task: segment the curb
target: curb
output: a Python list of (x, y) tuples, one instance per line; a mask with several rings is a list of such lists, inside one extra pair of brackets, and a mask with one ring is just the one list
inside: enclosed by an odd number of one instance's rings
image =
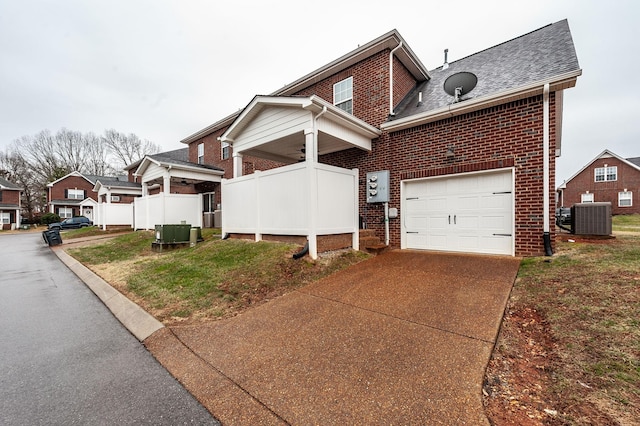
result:
[(141, 342), (142, 342), (158, 330), (164, 328), (164, 325), (137, 305), (111, 286), (105, 281), (75, 259), (66, 253), (61, 246), (51, 248), (61, 261), (84, 282), (109, 309), (118, 320)]

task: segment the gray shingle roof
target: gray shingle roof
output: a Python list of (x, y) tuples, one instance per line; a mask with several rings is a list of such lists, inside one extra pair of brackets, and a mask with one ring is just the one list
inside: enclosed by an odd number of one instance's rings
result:
[[(401, 118), (447, 106), (453, 102), (453, 98), (443, 90), (444, 81), (451, 75), (462, 71), (474, 73), (478, 79), (476, 87), (462, 99), (477, 98), (528, 85), (580, 69), (567, 20), (562, 20), (516, 38), (451, 63), (447, 69), (438, 68), (429, 72), (431, 79), (419, 85), (397, 106), (395, 119)], [(418, 105), (418, 92), (423, 92), (423, 103)]]
[(626, 160), (640, 167), (640, 157), (634, 157), (632, 158), (627, 158)]
[(12, 190), (21, 190), (22, 188), (20, 186), (5, 179), (0, 177), (0, 187)]
[(169, 151), (161, 153), (150, 155), (148, 157), (159, 162), (170, 163), (178, 165), (183, 165), (191, 167), (195, 167), (212, 170), (225, 171), (218, 167), (210, 165), (193, 163), (194, 162), (189, 162), (189, 148), (183, 148), (177, 150)]
[(111, 182), (126, 181), (127, 181), (127, 177), (126, 175), (114, 176), (106, 176), (92, 175), (88, 175), (84, 174), (85, 178), (92, 182), (94, 184), (99, 180), (103, 183)]

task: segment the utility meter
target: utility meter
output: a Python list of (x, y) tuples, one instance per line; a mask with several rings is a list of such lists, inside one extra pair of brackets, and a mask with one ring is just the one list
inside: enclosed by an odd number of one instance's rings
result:
[(367, 173), (366, 187), (367, 203), (388, 202), (389, 200), (389, 170), (373, 172)]

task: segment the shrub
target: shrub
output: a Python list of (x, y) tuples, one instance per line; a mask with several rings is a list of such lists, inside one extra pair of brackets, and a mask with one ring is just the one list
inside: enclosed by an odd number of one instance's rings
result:
[(52, 213), (47, 213), (42, 216), (41, 221), (42, 224), (47, 225), (53, 223), (60, 222), (60, 217), (58, 214)]

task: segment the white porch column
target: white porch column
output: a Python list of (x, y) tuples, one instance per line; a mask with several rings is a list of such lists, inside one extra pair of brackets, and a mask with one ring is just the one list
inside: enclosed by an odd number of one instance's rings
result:
[(170, 194), (171, 186), (170, 179), (170, 175), (168, 171), (164, 173), (163, 180), (163, 192), (166, 194)]
[(236, 153), (234, 149), (233, 156), (233, 176), (234, 178), (241, 177), (243, 174), (243, 157), (242, 153), (237, 152)]
[(147, 182), (143, 182), (142, 185), (142, 195), (143, 197), (147, 197), (148, 195), (148, 184)]
[(304, 130), (305, 138), (305, 159), (308, 177), (308, 217), (308, 232), (309, 254), (312, 259), (317, 259), (318, 255), (317, 238), (317, 225), (318, 205), (317, 182), (317, 173), (315, 169), (317, 161), (317, 145), (316, 134), (313, 128), (308, 128)]

